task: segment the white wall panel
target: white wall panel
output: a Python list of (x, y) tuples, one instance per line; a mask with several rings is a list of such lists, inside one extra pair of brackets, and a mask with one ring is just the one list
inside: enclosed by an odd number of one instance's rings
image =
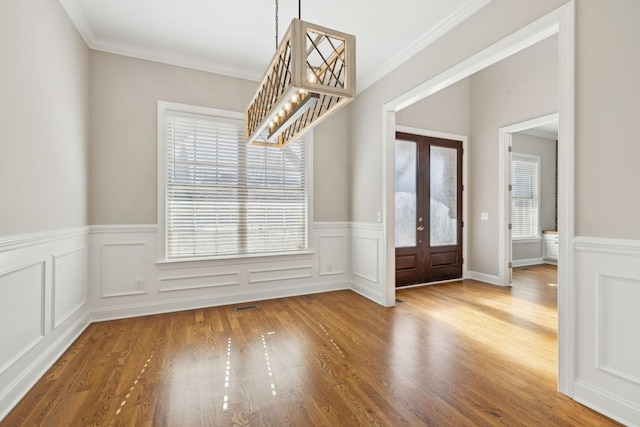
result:
[(348, 265), (347, 246), (344, 235), (319, 235), (319, 261), (320, 275), (328, 275), (343, 274), (346, 272)]
[(128, 242), (114, 242), (102, 244), (101, 261), (101, 277), (102, 297), (112, 297), (130, 295), (143, 294), (147, 267), (147, 241), (130, 241)]
[(379, 247), (379, 238), (375, 237), (358, 236), (354, 236), (352, 241), (353, 247), (353, 274), (357, 276), (373, 283), (378, 283), (378, 269), (377, 267), (379, 263), (378, 255)]
[[(161, 257), (157, 251), (158, 227), (154, 225), (138, 225), (100, 226), (92, 227), (90, 235), (90, 303), (93, 320), (102, 320), (229, 304), (344, 289), (350, 288), (350, 271), (349, 246), (350, 224), (342, 222), (312, 224), (309, 238), (310, 244), (309, 251), (301, 253), (185, 261), (179, 262), (157, 262)], [(138, 289), (140, 278), (144, 283), (144, 290)]]
[(46, 232), (0, 237), (0, 421), (8, 412), (73, 342), (89, 323), (87, 307), (85, 303), (87, 294), (87, 226), (64, 230), (50, 230)]
[(311, 266), (294, 266), (290, 267), (270, 268), (253, 270), (249, 271), (249, 284), (253, 284), (267, 282), (285, 281), (286, 280), (311, 278), (313, 274)]
[(44, 303), (45, 281), (45, 261), (40, 261), (0, 272), (0, 334), (2, 341), (0, 348), (0, 374), (32, 348), (44, 337)]
[(159, 285), (158, 292), (164, 292), (186, 290), (194, 289), (211, 288), (225, 286), (235, 286), (240, 284), (238, 271), (229, 273), (206, 274), (206, 273), (187, 275), (179, 275), (163, 277), (159, 277)]
[(596, 282), (597, 296), (596, 306), (597, 318), (597, 334), (596, 338), (597, 358), (597, 367), (603, 371), (636, 384), (640, 387), (640, 345), (632, 345), (640, 340), (640, 277), (626, 277), (618, 275), (599, 274)]
[(53, 291), (53, 328), (57, 327), (79, 309), (87, 302), (87, 250), (85, 246), (71, 251), (59, 254), (53, 255), (52, 259), (53, 281), (52, 285)]
[(640, 241), (577, 237), (575, 241), (576, 259), (576, 371), (573, 398), (627, 425), (640, 425)]
[(384, 259), (382, 252), (385, 248), (383, 244), (383, 230), (381, 224), (377, 223), (352, 223), (351, 247), (352, 269), (352, 289), (364, 296), (382, 305), (386, 305), (386, 284), (384, 280), (379, 279), (384, 276), (383, 266), (379, 260)]

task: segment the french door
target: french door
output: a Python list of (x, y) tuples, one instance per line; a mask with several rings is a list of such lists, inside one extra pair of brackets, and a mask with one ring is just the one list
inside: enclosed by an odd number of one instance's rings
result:
[(397, 132), (395, 152), (396, 163), (395, 174), (395, 236), (396, 286), (404, 286), (458, 278), (462, 278), (462, 142), (405, 133)]

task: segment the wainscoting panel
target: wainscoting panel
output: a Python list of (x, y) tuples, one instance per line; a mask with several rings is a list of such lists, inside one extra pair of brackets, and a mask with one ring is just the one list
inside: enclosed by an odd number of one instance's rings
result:
[(40, 233), (0, 237), (0, 421), (29, 389), (73, 342), (89, 323), (87, 304), (87, 244), (88, 226), (75, 229), (57, 230)]
[(124, 242), (103, 243), (101, 255), (101, 283), (102, 297), (110, 297), (143, 294), (147, 267), (147, 241), (122, 241)]
[(577, 237), (574, 242), (576, 258), (576, 378), (574, 386), (574, 398), (583, 403), (628, 425), (640, 425), (640, 241)]
[(351, 247), (352, 267), (352, 289), (364, 296), (380, 304), (385, 305), (384, 297), (386, 293), (387, 280), (381, 280), (384, 276), (383, 271), (383, 267), (380, 261), (383, 257), (384, 246), (383, 231), (381, 224), (377, 223), (352, 223)]
[(178, 275), (170, 277), (160, 277), (158, 292), (165, 292), (186, 290), (218, 287), (223, 286), (236, 286), (240, 284), (238, 272), (234, 272), (230, 273), (205, 274), (183, 275)]
[(35, 263), (17, 267), (0, 273), (0, 324), (2, 340), (0, 347), (0, 374), (6, 371), (8, 367), (19, 359), (36, 345), (44, 336), (45, 261)]
[(91, 229), (90, 238), (91, 279), (90, 302), (92, 319), (96, 321), (221, 305), (344, 289), (350, 288), (349, 223), (314, 223), (311, 228), (309, 252), (288, 255), (280, 254), (273, 255), (176, 262), (159, 261), (157, 225), (99, 226)]
[(83, 247), (71, 251), (53, 255), (52, 263), (53, 279), (52, 285), (53, 289), (53, 318), (52, 323), (55, 329), (77, 311), (87, 302), (87, 247)]
[(269, 268), (249, 271), (249, 278), (248, 283), (252, 284), (268, 282), (278, 282), (296, 279), (304, 279), (312, 277), (312, 266), (296, 266), (293, 267)]
[(324, 276), (345, 274), (347, 270), (349, 257), (347, 255), (347, 250), (348, 248), (345, 236), (344, 234), (332, 235), (322, 234), (318, 236), (319, 244), (319, 261), (320, 275)]

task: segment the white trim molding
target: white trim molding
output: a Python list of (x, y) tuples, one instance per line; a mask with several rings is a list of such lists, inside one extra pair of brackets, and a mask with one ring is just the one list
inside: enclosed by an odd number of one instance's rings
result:
[(277, 254), (265, 256), (231, 257), (174, 262), (159, 262), (157, 256), (157, 242), (161, 237), (161, 228), (153, 224), (101, 226), (92, 230), (89, 241), (91, 285), (89, 294), (92, 320), (97, 321), (191, 309), (345, 289), (351, 288), (350, 222), (323, 222), (310, 225), (309, 249), (303, 253)]
[(576, 400), (626, 425), (640, 426), (640, 337), (637, 326), (640, 322), (640, 240), (631, 240), (577, 236), (574, 241), (576, 272), (576, 282), (581, 285), (575, 289), (576, 304), (579, 308), (576, 313), (577, 333), (575, 337), (576, 353), (576, 376), (573, 386)]
[(76, 339), (89, 324), (87, 300), (87, 252), (88, 226), (4, 237), (0, 238), (0, 334), (3, 338), (0, 351), (0, 420), (6, 415)]

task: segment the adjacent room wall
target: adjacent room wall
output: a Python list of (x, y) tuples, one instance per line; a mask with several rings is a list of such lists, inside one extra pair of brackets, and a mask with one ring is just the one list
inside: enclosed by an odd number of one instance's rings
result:
[[(498, 128), (558, 112), (558, 88), (557, 35), (544, 40), (537, 44), (471, 76), (471, 85), (470, 190), (469, 224), (470, 242), (470, 270), (495, 277), (498, 273), (498, 190)], [(479, 215), (483, 212), (488, 213), (488, 220), (481, 220)]]
[(87, 143), (89, 120), (89, 51), (57, 1), (41, 0), (2, 0), (0, 4), (0, 138), (0, 420), (88, 324), (87, 303)]
[(470, 100), (471, 92), (470, 79), (466, 78), (457, 83), (396, 113), (396, 125), (465, 136), (470, 136)]
[[(512, 139), (513, 153), (533, 155), (540, 157), (540, 166), (539, 220), (540, 230), (556, 230), (556, 177), (555, 173), (556, 155), (556, 140), (545, 138), (524, 133), (514, 133)], [(542, 262), (543, 254), (543, 240), (533, 242), (529, 241), (523, 242), (513, 241), (512, 252), (512, 259), (515, 265), (517, 261), (526, 260)]]

